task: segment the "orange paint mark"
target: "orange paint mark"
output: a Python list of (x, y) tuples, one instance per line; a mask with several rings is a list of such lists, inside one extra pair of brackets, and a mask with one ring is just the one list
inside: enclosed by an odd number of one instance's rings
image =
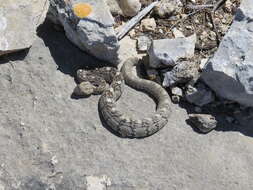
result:
[(80, 18), (84, 18), (88, 16), (92, 11), (92, 8), (90, 4), (84, 3), (78, 3), (73, 6), (73, 10), (74, 14)]

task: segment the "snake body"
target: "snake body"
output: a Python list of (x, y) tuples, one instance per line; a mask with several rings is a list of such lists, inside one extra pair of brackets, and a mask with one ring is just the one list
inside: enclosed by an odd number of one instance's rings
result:
[[(154, 82), (136, 77), (132, 72), (133, 67), (138, 64), (138, 58), (130, 58), (124, 62), (121, 71), (116, 73), (109, 87), (106, 87), (99, 100), (99, 110), (103, 118), (108, 126), (118, 133), (123, 137), (139, 138), (149, 136), (157, 132), (166, 125), (171, 112), (170, 107), (171, 102), (168, 94), (165, 89), (158, 84)], [(141, 120), (139, 119), (134, 119), (119, 111), (116, 107), (116, 102), (121, 96), (124, 83), (133, 88), (138, 90), (143, 91), (152, 96), (157, 102), (157, 108), (155, 114), (151, 117), (145, 118)]]

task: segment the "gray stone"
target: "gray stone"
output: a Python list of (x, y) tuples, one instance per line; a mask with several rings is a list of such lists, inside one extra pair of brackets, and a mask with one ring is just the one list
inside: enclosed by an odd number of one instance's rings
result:
[(155, 14), (157, 14), (159, 17), (163, 18), (167, 18), (165, 17), (171, 16), (178, 13), (182, 7), (183, 5), (181, 1), (179, 0), (161, 0), (157, 5), (154, 10)]
[(112, 14), (113, 15), (123, 15), (122, 11), (119, 5), (119, 1), (117, 0), (105, 0), (110, 9), (110, 11)]
[(5, 0), (0, 0), (0, 55), (28, 48), (32, 45), (36, 35), (36, 30), (39, 25), (44, 21), (49, 5), (49, 1), (47, 0), (42, 1), (40, 0), (29, 1), (25, 0), (15, 0), (11, 1)]
[(177, 84), (187, 83), (188, 82), (192, 80), (197, 80), (199, 74), (198, 71), (198, 64), (194, 62), (187, 61), (183, 61), (179, 63), (172, 69), (172, 70), (165, 73), (164, 76), (163, 86), (166, 87), (173, 86)]
[(139, 0), (119, 0), (119, 4), (124, 15), (127, 16), (134, 16), (139, 12), (141, 8), (141, 4)]
[(137, 42), (137, 47), (139, 51), (147, 51), (151, 44), (151, 39), (148, 37), (143, 35), (143, 36), (138, 37)]
[[(67, 38), (71, 41), (81, 49), (102, 60), (104, 60), (117, 65), (119, 61), (117, 52), (119, 47), (118, 41), (113, 27), (114, 20), (110, 12), (109, 8), (105, 2), (100, 0), (87, 0), (75, 1), (66, 3), (66, 1), (62, 0), (51, 0), (51, 4), (48, 16), (53, 22), (60, 23), (64, 28)], [(85, 3), (91, 5), (91, 12), (85, 16), (79, 16), (75, 13), (71, 7), (77, 6), (77, 3)]]
[(208, 89), (202, 84), (201, 83), (194, 87), (190, 85), (188, 86), (186, 91), (185, 93), (185, 97), (187, 101), (198, 106), (203, 106), (212, 102), (215, 100), (215, 97), (212, 91)]
[(191, 123), (192, 123), (194, 127), (198, 128), (201, 132), (206, 133), (210, 132), (212, 130), (217, 127), (217, 122), (215, 118), (211, 115), (207, 114), (189, 114), (189, 119)]
[(172, 66), (175, 66), (177, 61), (181, 58), (191, 58), (194, 54), (195, 45), (196, 41), (196, 36), (194, 33), (194, 35), (187, 37), (183, 38), (167, 39), (153, 40), (151, 46), (148, 51), (150, 62), (150, 67), (157, 68)]
[(253, 55), (253, 11), (252, 13), (253, 5), (253, 0), (243, 0), (237, 12), (234, 20), (228, 32), (223, 39), (221, 43), (219, 48), (212, 59), (207, 64), (201, 78), (202, 78), (205, 83), (215, 91), (218, 96), (231, 100), (235, 101), (243, 105), (249, 106), (253, 107), (253, 63), (252, 59)]

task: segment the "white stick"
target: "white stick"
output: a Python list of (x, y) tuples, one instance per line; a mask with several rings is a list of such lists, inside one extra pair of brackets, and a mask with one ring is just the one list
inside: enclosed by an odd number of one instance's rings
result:
[(159, 1), (156, 1), (150, 4), (150, 5), (146, 7), (130, 20), (122, 27), (121, 31), (119, 31), (116, 35), (118, 39), (119, 40), (123, 38), (137, 23), (151, 11), (158, 2)]

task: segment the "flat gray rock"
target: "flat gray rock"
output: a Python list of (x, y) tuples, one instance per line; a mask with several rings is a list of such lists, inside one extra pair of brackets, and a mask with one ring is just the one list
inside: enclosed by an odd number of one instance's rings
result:
[(193, 35), (188, 37), (171, 39), (167, 39), (153, 40), (151, 45), (148, 51), (150, 67), (155, 68), (162, 68), (171, 66), (175, 66), (177, 61), (181, 58), (191, 58), (194, 54), (195, 45), (196, 41), (196, 36), (195, 34)]
[(212, 59), (208, 62), (202, 75), (203, 81), (216, 92), (218, 96), (231, 100), (235, 101), (243, 105), (249, 106), (253, 107), (253, 59), (252, 61), (253, 53), (253, 11), (252, 13), (253, 5), (253, 1), (249, 0), (242, 0), (241, 6), (239, 7), (232, 25), (222, 41), (219, 48)]
[[(187, 111), (173, 104), (172, 114), (167, 126), (154, 135), (143, 139), (125, 139), (117, 137), (102, 125), (97, 108), (99, 96), (92, 96), (86, 99), (74, 99), (70, 97), (75, 85), (73, 77), (76, 70), (82, 66), (92, 66), (102, 63), (85, 54), (75, 47), (65, 38), (64, 34), (54, 31), (52, 26), (43, 24), (35, 41), (28, 54), (20, 53), (0, 59), (0, 181), (0, 189), (9, 190), (44, 190), (48, 189), (65, 190), (89, 190), (105, 188), (109, 190), (172, 190), (176, 189), (203, 190), (225, 190), (238, 189), (249, 190), (253, 189), (253, 147), (252, 140), (253, 134), (251, 128), (253, 121), (248, 121), (242, 126), (233, 126), (232, 124), (219, 130), (214, 130), (205, 136), (196, 132), (185, 122), (188, 118)], [(118, 104), (121, 110), (139, 117), (152, 114), (155, 109), (155, 105), (150, 97), (142, 93), (126, 87)]]
[(42, 0), (11, 0), (13, 1), (5, 0), (0, 0), (0, 56), (9, 53), (28, 48), (31, 46), (36, 36), (36, 30), (39, 25), (44, 21), (48, 8), (49, 4), (49, 0), (40, 1)]
[[(98, 58), (109, 62), (115, 65), (117, 65), (119, 61), (118, 56), (118, 50), (119, 46), (117, 38), (113, 27), (114, 21), (109, 8), (106, 3), (102, 0), (83, 0), (79, 1), (75, 0), (68, 1), (60, 0), (51, 0), (48, 18), (54, 22), (60, 24), (64, 27), (65, 33), (68, 39), (81, 49), (89, 53)], [(91, 11), (85, 14), (85, 9), (83, 8), (78, 9), (78, 14), (74, 11), (74, 7), (81, 3), (89, 6)]]

